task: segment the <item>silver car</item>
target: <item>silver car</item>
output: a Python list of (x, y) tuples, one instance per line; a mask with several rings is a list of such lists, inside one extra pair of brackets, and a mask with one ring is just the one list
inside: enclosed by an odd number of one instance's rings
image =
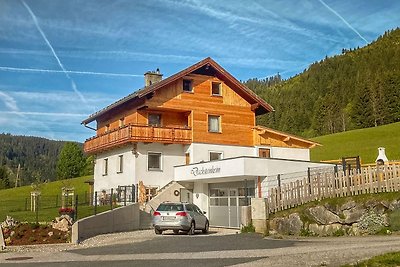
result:
[(173, 230), (174, 233), (177, 234), (181, 231), (183, 231), (190, 235), (194, 234), (196, 230), (202, 230), (203, 233), (207, 233), (209, 229), (209, 222), (207, 218), (204, 214), (196, 205), (183, 202), (178, 202), (174, 203), (170, 202), (162, 202), (153, 214), (153, 225), (155, 229), (155, 234), (162, 234), (163, 231), (168, 230)]

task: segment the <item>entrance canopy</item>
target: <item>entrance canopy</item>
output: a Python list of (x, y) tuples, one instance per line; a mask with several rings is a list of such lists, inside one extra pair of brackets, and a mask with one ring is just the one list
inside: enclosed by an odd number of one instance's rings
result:
[(214, 161), (178, 166), (174, 166), (174, 175), (175, 181), (189, 181), (191, 182), (200, 181), (213, 183), (218, 182), (226, 182), (242, 180), (249, 178), (254, 178), (259, 176), (263, 177), (267, 176), (305, 171), (307, 171), (307, 168), (332, 166), (332, 164), (311, 162), (307, 161), (270, 158), (249, 157), (245, 156), (242, 157), (232, 158)]

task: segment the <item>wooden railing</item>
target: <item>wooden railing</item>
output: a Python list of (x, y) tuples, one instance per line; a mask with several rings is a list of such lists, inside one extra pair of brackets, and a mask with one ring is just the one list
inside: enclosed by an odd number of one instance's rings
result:
[(342, 197), (384, 192), (396, 192), (400, 191), (400, 165), (393, 164), (376, 167), (372, 167), (362, 168), (360, 173), (355, 170), (345, 173), (342, 172), (318, 174), (310, 179), (307, 177), (293, 181), (287, 183), (277, 187), (268, 189), (268, 194), (266, 198), (268, 205), (268, 210), (271, 214), (281, 210), (284, 210), (313, 201), (328, 198)]
[(192, 140), (192, 132), (190, 128), (176, 127), (161, 127), (145, 125), (128, 125), (126, 126), (86, 140), (84, 144), (84, 151), (87, 153), (92, 153), (108, 149), (131, 142), (150, 142), (167, 143), (190, 144)]

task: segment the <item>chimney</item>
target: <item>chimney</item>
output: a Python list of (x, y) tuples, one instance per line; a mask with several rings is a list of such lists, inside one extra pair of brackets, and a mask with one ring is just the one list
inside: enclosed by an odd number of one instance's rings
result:
[(158, 67), (156, 71), (147, 71), (144, 75), (145, 85), (146, 87), (158, 82), (162, 80), (163, 73), (162, 75)]
[(376, 160), (376, 163), (381, 163), (379, 164), (387, 163), (388, 161), (388, 159), (385, 153), (385, 148), (383, 147), (379, 147), (378, 150), (378, 156)]

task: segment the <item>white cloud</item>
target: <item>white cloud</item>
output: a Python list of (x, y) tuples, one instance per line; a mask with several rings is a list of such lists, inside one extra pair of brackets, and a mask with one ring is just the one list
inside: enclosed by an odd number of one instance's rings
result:
[(19, 110), (17, 103), (15, 99), (9, 95), (5, 93), (0, 91), (0, 98), (4, 103), (6, 107), (10, 109), (10, 110), (14, 112), (18, 112)]

